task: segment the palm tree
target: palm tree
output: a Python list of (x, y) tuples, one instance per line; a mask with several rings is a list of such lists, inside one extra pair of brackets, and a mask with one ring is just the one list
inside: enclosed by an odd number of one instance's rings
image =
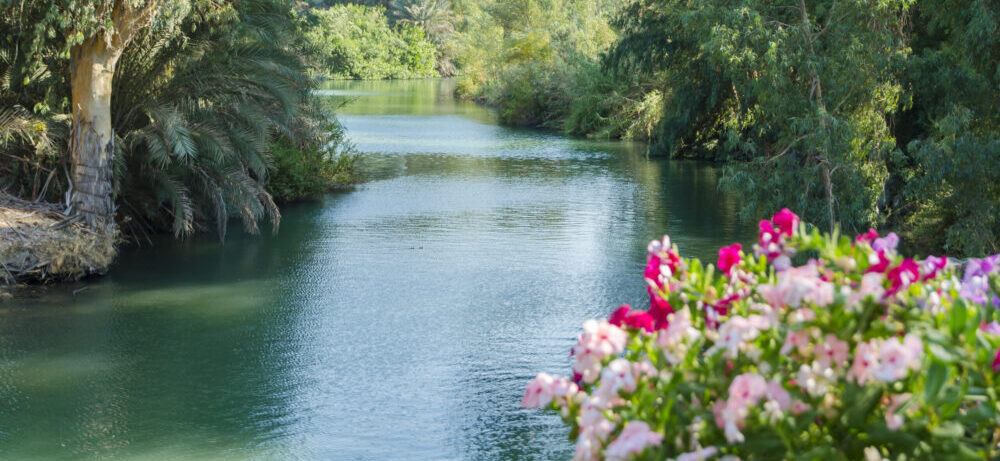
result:
[(281, 215), (264, 185), (271, 163), (270, 144), (278, 136), (297, 142), (320, 142), (326, 117), (312, 101), (309, 91), (314, 83), (306, 76), (301, 59), (277, 38), (285, 35), (275, 28), (286, 27), (272, 0), (245, 1), (240, 34), (215, 33), (185, 34), (179, 29), (168, 31), (149, 30), (127, 50), (116, 73), (112, 109), (115, 132), (115, 175), (119, 201), (119, 214), (125, 215), (133, 233), (138, 234), (147, 226), (169, 225), (177, 237), (194, 232), (203, 221), (214, 221), (220, 239), (224, 237), (229, 216), (240, 216), (246, 230), (257, 233), (259, 220), (268, 219), (276, 230)]
[(451, 7), (450, 0), (394, 0), (391, 5), (390, 11), (393, 21), (420, 27), (433, 42), (438, 43), (454, 32), (454, 17)]
[(423, 30), (429, 39), (437, 48), (437, 71), (443, 76), (449, 76), (455, 73), (456, 67), (453, 61), (455, 51), (450, 39), (454, 31), (455, 16), (451, 8), (450, 0), (393, 0), (390, 6), (389, 13), (394, 22), (419, 27)]

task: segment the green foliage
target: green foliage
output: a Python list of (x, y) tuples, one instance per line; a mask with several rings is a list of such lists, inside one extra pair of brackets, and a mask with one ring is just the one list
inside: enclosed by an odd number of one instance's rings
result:
[(359, 156), (351, 150), (340, 151), (309, 145), (300, 147), (283, 140), (272, 144), (271, 151), (275, 167), (273, 172), (267, 177), (267, 188), (278, 202), (287, 202), (315, 198), (323, 194), (333, 185), (345, 185), (356, 181), (355, 164)]
[(312, 10), (305, 33), (306, 38), (321, 58), (316, 70), (334, 78), (367, 79), (431, 77), (435, 75), (435, 46), (425, 36), (421, 27), (402, 23), (390, 27), (383, 8), (357, 5), (336, 5), (324, 10)]
[(899, 133), (901, 142), (908, 142), (906, 156), (900, 156), (900, 178), (905, 184), (897, 212), (899, 220), (919, 242), (915, 249), (930, 252), (943, 248), (955, 254), (980, 255), (1000, 251), (1000, 141), (1000, 4), (987, 1), (971, 1), (925, 0), (919, 4), (915, 27), (914, 56), (907, 69), (906, 78), (913, 91), (913, 108), (901, 121)]
[(388, 12), (394, 23), (418, 27), (425, 32), (429, 40), (435, 45), (437, 52), (436, 66), (438, 73), (444, 76), (452, 76), (456, 70), (454, 61), (456, 52), (454, 44), (454, 37), (456, 17), (452, 9), (450, 0), (394, 0)]
[(457, 36), (459, 50), (458, 57), (462, 75), (459, 88), (461, 94), (467, 97), (484, 99), (488, 104), (499, 106), (502, 121), (511, 124), (541, 126), (561, 129), (574, 101), (579, 95), (573, 82), (594, 71), (599, 54), (609, 46), (615, 37), (606, 20), (608, 8), (599, 3), (576, 0), (541, 1), (537, 0), (485, 1), (464, 6), (465, 16)]
[(665, 83), (664, 117), (660, 137), (661, 147), (672, 155), (705, 157), (729, 162), (722, 185), (745, 196), (744, 217), (786, 205), (800, 209), (808, 220), (828, 228), (838, 221), (845, 229), (858, 230), (880, 222), (878, 203), (886, 175), (886, 158), (896, 147), (885, 118), (898, 108), (902, 89), (892, 72), (894, 64), (908, 52), (897, 31), (904, 20), (908, 2), (766, 1), (683, 2), (670, 0), (640, 0), (618, 20), (624, 35), (612, 54), (612, 61), (626, 70), (661, 72)]
[[(342, 180), (350, 171), (349, 155), (332, 157), (343, 149), (343, 130), (311, 94), (316, 82), (308, 77), (302, 56), (309, 55), (300, 24), (289, 4), (280, 0), (196, 0), (182, 11), (184, 17), (145, 28), (126, 48), (117, 65), (112, 94), (112, 123), (115, 134), (115, 194), (123, 232), (134, 237), (169, 228), (177, 237), (212, 226), (223, 238), (230, 217), (240, 217), (248, 231), (258, 231), (258, 222), (267, 219), (276, 227), (281, 217), (267, 183), (269, 175), (286, 176), (291, 163), (274, 160), (270, 148), (275, 141), (308, 152), (324, 152), (330, 160), (295, 164), (296, 174), (311, 180)], [(35, 4), (25, 8), (0, 7), (0, 23), (14, 34), (0, 39), (0, 138), (5, 154), (0, 162), (5, 188), (26, 198), (59, 200), (66, 190), (64, 164), (70, 69), (62, 38), (55, 36), (39, 51), (26, 53), (34, 33), (33, 25), (49, 12)]]

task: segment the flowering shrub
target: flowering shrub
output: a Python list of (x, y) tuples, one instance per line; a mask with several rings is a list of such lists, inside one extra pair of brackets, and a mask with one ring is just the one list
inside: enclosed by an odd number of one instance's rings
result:
[(919, 261), (897, 255), (898, 237), (870, 231), (855, 238), (809, 232), (787, 208), (760, 224), (760, 239), (750, 254), (738, 244), (721, 248), (716, 266), (680, 257), (668, 237), (651, 243), (645, 275), (650, 297), (649, 310), (635, 310), (624, 304), (605, 320), (588, 320), (572, 351), (573, 377), (538, 376), (527, 387), (522, 406), (558, 410), (576, 441), (575, 459), (813, 459), (1000, 459), (1000, 408), (998, 404), (1000, 357), (1000, 315), (1000, 256), (970, 261), (963, 268), (941, 256)]

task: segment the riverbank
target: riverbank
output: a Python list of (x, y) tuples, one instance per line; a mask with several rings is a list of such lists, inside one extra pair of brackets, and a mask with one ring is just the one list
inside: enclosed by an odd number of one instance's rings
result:
[(45, 203), (23, 201), (3, 193), (0, 197), (0, 265), (2, 269), (0, 284), (77, 280), (86, 276), (105, 272), (114, 259), (116, 251), (112, 237), (97, 233), (62, 213), (57, 205)]

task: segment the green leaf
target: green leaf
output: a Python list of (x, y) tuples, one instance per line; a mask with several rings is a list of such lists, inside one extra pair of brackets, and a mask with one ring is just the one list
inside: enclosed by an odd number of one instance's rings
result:
[(845, 415), (849, 426), (859, 426), (863, 423), (867, 416), (878, 403), (882, 393), (882, 389), (874, 386), (868, 386), (861, 388), (852, 386), (845, 394), (844, 402), (849, 405)]
[(952, 336), (957, 339), (965, 329), (967, 314), (967, 309), (963, 299), (957, 299), (950, 311), (950, 320), (949, 324)]
[(965, 431), (963, 427), (958, 421), (948, 421), (937, 427), (930, 429), (932, 435), (937, 438), (942, 438), (953, 439), (961, 437)]
[(938, 344), (931, 343), (927, 346), (933, 356), (939, 360), (945, 363), (951, 363), (955, 361), (956, 357), (944, 347)]
[(927, 372), (925, 380), (925, 401), (930, 402), (935, 401), (948, 377), (948, 368), (942, 363), (937, 361), (933, 361)]

